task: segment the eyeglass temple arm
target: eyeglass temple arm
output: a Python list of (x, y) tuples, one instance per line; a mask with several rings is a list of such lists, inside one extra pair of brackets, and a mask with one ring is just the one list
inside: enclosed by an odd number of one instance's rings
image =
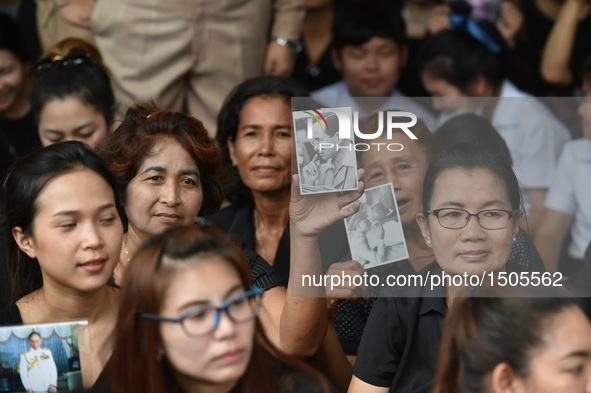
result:
[[(188, 315), (195, 311), (194, 309), (187, 312), (176, 317), (164, 317), (160, 315), (156, 314), (144, 313), (139, 313), (138, 317), (142, 319), (155, 320), (162, 321), (175, 322), (179, 322)], [(252, 287), (251, 289), (236, 296), (229, 299), (225, 302), (219, 307), (211, 307), (221, 311), (227, 309), (228, 306), (237, 299), (253, 295), (259, 295), (264, 293), (264, 290), (258, 287)]]

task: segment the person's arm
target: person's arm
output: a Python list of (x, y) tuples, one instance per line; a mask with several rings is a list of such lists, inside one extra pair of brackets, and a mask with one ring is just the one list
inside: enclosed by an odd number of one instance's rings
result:
[(288, 46), (279, 44), (275, 39), (279, 38), (279, 43), (285, 40), (296, 41), (300, 38), (301, 26), (305, 13), (304, 4), (305, 0), (273, 0), (274, 20), (271, 32), (272, 38), (267, 47), (264, 64), (264, 74), (290, 76), (294, 68), (295, 58), (292, 49)]
[(558, 260), (561, 248), (572, 222), (574, 216), (546, 208), (541, 222), (534, 238), (534, 243), (544, 263), (546, 270), (554, 273), (557, 269)]
[(372, 385), (363, 381), (355, 376), (352, 376), (351, 383), (348, 390), (348, 393), (385, 393), (389, 392), (389, 387), (380, 387)]
[(27, 392), (31, 391), (30, 386), (30, 384), (28, 376), (28, 364), (23, 353), (20, 357), (19, 368), (20, 377), (24, 388)]
[[(356, 201), (363, 193), (363, 182), (359, 182), (360, 186), (358, 191), (345, 194), (335, 193), (301, 196), (299, 190), (299, 177), (295, 175), (291, 190), (292, 194), (290, 210), (290, 277), (287, 288), (272, 288), (263, 297), (263, 307), (260, 317), (266, 332), (273, 343), (285, 353), (301, 358), (311, 357), (318, 350), (326, 334), (327, 324), (327, 310), (324, 287), (304, 286), (302, 280), (304, 275), (317, 276), (322, 275), (322, 268), (318, 240), (320, 233), (335, 222), (354, 214), (359, 208), (359, 202), (345, 209), (342, 208)], [(364, 173), (360, 171), (359, 177)]]
[(578, 23), (578, 19), (584, 7), (588, 2), (585, 0), (565, 0), (555, 21), (552, 29), (546, 40), (542, 56), (540, 67), (540, 71), (544, 80), (552, 84), (563, 86), (567, 86), (572, 83), (573, 77), (570, 67), (570, 65)]
[(534, 238), (537, 230), (540, 224), (542, 217), (544, 213), (544, 201), (547, 193), (547, 189), (529, 189), (525, 191), (528, 193), (530, 199), (531, 207), (530, 213), (527, 216), (527, 220), (522, 220), (521, 227), (527, 232), (530, 237)]

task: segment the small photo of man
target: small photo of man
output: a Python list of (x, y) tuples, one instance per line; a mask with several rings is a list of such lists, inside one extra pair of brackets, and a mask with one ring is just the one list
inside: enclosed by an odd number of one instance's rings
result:
[(360, 210), (354, 215), (345, 219), (347, 233), (352, 259), (357, 261), (366, 269), (372, 268), (406, 259), (409, 257), (402, 227), (400, 220), (393, 189), (392, 183), (367, 189), (364, 195), (360, 198), (361, 204)]
[[(306, 155), (298, 154), (298, 167), (300, 178), (301, 194), (310, 194), (341, 191), (351, 191), (357, 189), (357, 166), (354, 145), (350, 139), (339, 139), (339, 119), (335, 113), (325, 110), (321, 119), (318, 117), (314, 118), (306, 113), (305, 121), (294, 122), (305, 125), (304, 132), (296, 128), (296, 142), (298, 151), (311, 152)], [(300, 161), (307, 158), (307, 161)]]
[(31, 348), (21, 353), (19, 365), (21, 381), (27, 393), (42, 392), (47, 392), (52, 393), (56, 392), (57, 386), (57, 368), (50, 349), (41, 347), (43, 341), (40, 335), (37, 331), (33, 331), (28, 336), (27, 341)]
[(54, 393), (59, 392), (80, 391), (83, 387), (79, 341), (80, 333), (87, 343), (87, 321), (80, 321), (20, 326), (6, 326), (0, 327), (0, 392)]

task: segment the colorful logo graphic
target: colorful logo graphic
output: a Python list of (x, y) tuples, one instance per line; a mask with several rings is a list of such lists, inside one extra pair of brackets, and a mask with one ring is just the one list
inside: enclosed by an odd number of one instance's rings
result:
[(328, 128), (327, 122), (326, 120), (322, 114), (317, 110), (313, 108), (309, 107), (305, 107), (315, 113), (316, 115), (313, 114), (308, 111), (304, 111), (304, 112), (312, 117), (317, 121), (321, 128), (321, 130), (324, 130), (323, 124), (322, 123), (318, 117), (319, 116), (322, 120), (323, 121), (326, 128), (327, 130)]

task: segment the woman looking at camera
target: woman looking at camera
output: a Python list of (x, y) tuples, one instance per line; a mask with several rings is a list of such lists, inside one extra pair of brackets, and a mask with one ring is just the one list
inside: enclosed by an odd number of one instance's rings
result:
[(107, 166), (86, 146), (79, 142), (68, 142), (39, 150), (17, 161), (3, 185), (3, 215), (6, 221), (10, 272), (13, 278), (16, 301), (0, 312), (0, 325), (29, 324), (87, 319), (91, 351), (87, 353), (81, 352), (82, 373), (86, 384), (91, 385), (98, 376), (112, 351), (108, 339), (114, 324), (118, 306), (117, 288), (107, 285), (119, 260), (123, 229), (118, 209), (120, 205), (115, 183)]
[[(486, 272), (521, 271), (520, 265), (508, 262), (512, 245), (518, 232), (521, 215), (519, 186), (511, 167), (503, 157), (476, 145), (458, 145), (438, 154), (431, 163), (426, 173), (423, 185), (422, 212), (416, 216), (425, 244), (432, 249), (436, 261), (422, 270), (422, 275), (440, 275), (444, 272), (449, 275), (481, 275)], [(429, 391), (434, 374), (441, 331), (439, 327), (443, 318), (455, 297), (467, 295), (468, 287), (439, 287), (427, 295), (418, 288), (411, 288), (401, 296), (378, 299), (366, 324), (349, 392), (386, 392)]]
[(275, 268), (284, 282), (288, 282), (290, 269), (289, 250), (289, 210), (291, 175), (291, 148), (292, 136), (291, 113), (291, 97), (308, 97), (307, 91), (292, 79), (278, 76), (263, 76), (246, 81), (231, 92), (219, 113), (216, 139), (221, 147), (223, 167), (229, 179), (230, 184), (226, 192), (227, 198), (232, 204), (208, 219), (235, 239), (242, 241)]

